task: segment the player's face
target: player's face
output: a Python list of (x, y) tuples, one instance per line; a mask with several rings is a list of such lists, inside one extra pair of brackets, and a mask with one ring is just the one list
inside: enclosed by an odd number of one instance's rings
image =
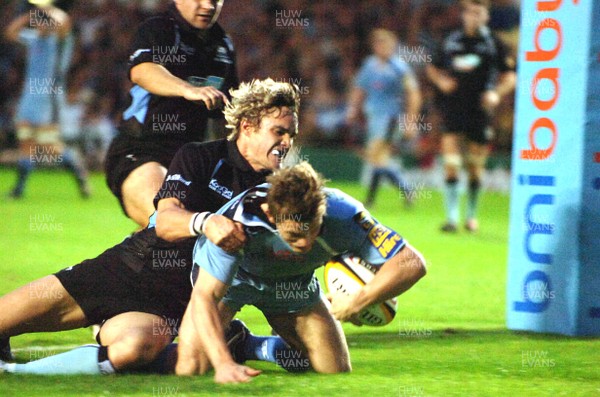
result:
[(489, 19), (489, 11), (485, 6), (471, 3), (467, 2), (463, 7), (462, 15), (463, 25), (466, 31), (470, 33), (474, 33), (480, 28), (486, 25)]
[(201, 29), (207, 29), (211, 27), (214, 22), (213, 18), (219, 9), (219, 1), (215, 0), (175, 0), (176, 7), (186, 21), (196, 28)]
[(282, 162), (285, 155), (289, 150), (292, 144), (295, 133), (295, 120), (293, 112), (287, 107), (283, 107), (274, 110), (263, 117), (258, 127), (252, 127), (252, 131), (248, 135), (244, 137), (246, 149), (244, 155), (254, 170), (273, 170), (281, 168)]
[(394, 54), (396, 48), (396, 44), (394, 40), (383, 37), (374, 38), (372, 43), (373, 53), (378, 57), (386, 60), (391, 58)]
[(287, 242), (294, 252), (304, 254), (310, 251), (320, 231), (322, 223), (322, 218), (314, 220), (312, 223), (301, 222), (291, 219), (289, 219), (276, 223), (277, 229), (282, 239)]

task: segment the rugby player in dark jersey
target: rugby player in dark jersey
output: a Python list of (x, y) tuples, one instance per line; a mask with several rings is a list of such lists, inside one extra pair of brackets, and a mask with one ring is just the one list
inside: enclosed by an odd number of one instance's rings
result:
[[(183, 146), (170, 165), (165, 181), (155, 199), (157, 209), (148, 227), (98, 256), (31, 283), (0, 298), (0, 337), (6, 346), (9, 337), (31, 332), (57, 331), (102, 324), (98, 339), (102, 346), (87, 346), (22, 367), (17, 364), (15, 372), (40, 373), (108, 373), (138, 368), (154, 360), (174, 338), (191, 293), (190, 273), (192, 264), (192, 250), (197, 236), (203, 234), (211, 241), (227, 251), (235, 251), (245, 243), (246, 237), (240, 225), (215, 212), (237, 194), (264, 181), (271, 171), (280, 167), (283, 156), (289, 149), (298, 127), (299, 94), (298, 87), (268, 79), (241, 85), (239, 89), (231, 91), (232, 99), (224, 111), (228, 126), (233, 131), (227, 139), (204, 143), (190, 143)], [(41, 294), (31, 294), (32, 290), (45, 292)]]
[(489, 0), (462, 0), (462, 29), (452, 32), (444, 41), (434, 56), (432, 64), (427, 65), (427, 75), (437, 89), (436, 103), (443, 119), (445, 131), (442, 137), (441, 148), (445, 168), (446, 186), (445, 190), (447, 219), (441, 230), (447, 232), (456, 232), (459, 219), (459, 196), (458, 179), (462, 161), (460, 135), (467, 139), (467, 154), (466, 163), (469, 181), (465, 228), (472, 233), (478, 230), (476, 214), (482, 176), (489, 151), (488, 143), (491, 138), (490, 118), (503, 97), (511, 92), (515, 86), (514, 59), (508, 54), (504, 44), (486, 27), (489, 19)]
[(224, 93), (238, 85), (233, 44), (216, 21), (224, 0), (175, 0), (165, 14), (148, 19), (138, 28), (129, 61), (129, 77), (134, 85), (130, 91), (130, 105), (123, 113), (117, 137), (113, 140), (107, 154), (106, 165), (107, 184), (120, 203), (127, 216), (143, 227), (147, 226), (149, 217), (154, 211), (152, 200), (161, 186), (172, 158), (183, 144), (194, 141), (204, 141), (207, 136), (208, 118), (222, 118), (222, 112), (218, 109), (228, 100)]

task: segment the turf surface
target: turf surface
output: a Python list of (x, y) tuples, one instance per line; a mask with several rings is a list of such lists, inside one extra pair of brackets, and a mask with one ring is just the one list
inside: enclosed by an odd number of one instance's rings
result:
[[(486, 193), (482, 200), (480, 221), (483, 229), (479, 234), (444, 235), (437, 231), (443, 217), (441, 196), (437, 192), (423, 191), (414, 208), (405, 209), (393, 191), (383, 189), (372, 212), (379, 220), (397, 230), (426, 256), (428, 263), (428, 275), (400, 299), (398, 314), (392, 323), (382, 328), (345, 326), (353, 363), (353, 373), (341, 375), (290, 374), (267, 363), (250, 363), (263, 370), (263, 375), (244, 385), (216, 386), (210, 377), (182, 378), (171, 376), (130, 375), (100, 377), (44, 377), (0, 375), (0, 396), (104, 396), (115, 395), (150, 396), (234, 395), (255, 396), (510, 396), (583, 396), (600, 395), (599, 340), (512, 332), (505, 329), (505, 294), (507, 250), (508, 196)], [(0, 217), (3, 232), (0, 238), (0, 293), (5, 293), (27, 282), (94, 256), (120, 241), (135, 229), (134, 224), (123, 216), (116, 201), (105, 186), (101, 175), (93, 175), (94, 197), (86, 201), (79, 199), (75, 184), (66, 173), (47, 170), (33, 173), (25, 198), (21, 201), (1, 200)], [(93, 343), (89, 329), (65, 332), (27, 335), (14, 338), (12, 342), (19, 361), (39, 359), (80, 344)], [(255, 333), (267, 333), (269, 329), (259, 312), (245, 308), (240, 315)], [(4, 195), (13, 182), (14, 175), (11, 169), (0, 169), (0, 194)], [(331, 183), (362, 200), (365, 191), (355, 184)]]

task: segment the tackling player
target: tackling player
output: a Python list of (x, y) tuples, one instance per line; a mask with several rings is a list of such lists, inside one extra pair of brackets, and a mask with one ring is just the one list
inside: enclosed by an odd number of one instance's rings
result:
[[(402, 294), (426, 274), (423, 257), (396, 233), (377, 222), (360, 203), (338, 190), (323, 188), (323, 181), (306, 162), (296, 166), (278, 171), (268, 179), (270, 185), (262, 185), (240, 195), (218, 212), (242, 225), (248, 237), (243, 250), (234, 253), (225, 251), (204, 238), (199, 239), (195, 247), (193, 277), (197, 280), (180, 331), (176, 373), (180, 375), (202, 374), (208, 370), (211, 363), (215, 370), (215, 381), (219, 383), (245, 382), (260, 372), (238, 363), (248, 359), (259, 359), (281, 363), (285, 357), (298, 357), (297, 366), (309, 367), (320, 373), (350, 372), (351, 366), (346, 340), (338, 320), (349, 320), (367, 306)], [(373, 279), (348, 299), (334, 294), (331, 310), (313, 271), (336, 255), (344, 252), (350, 252), (381, 268)], [(265, 337), (247, 336), (242, 353), (234, 359), (222, 334), (236, 313), (246, 304), (254, 305), (263, 312), (269, 323), (280, 337)], [(284, 354), (290, 347), (302, 355)], [(300, 370), (308, 368), (292, 368), (288, 362), (287, 369)]]
[[(8, 346), (8, 338), (25, 333), (67, 330), (102, 323), (98, 339), (102, 346), (85, 346), (65, 356), (52, 356), (62, 365), (50, 369), (86, 373), (107, 373), (138, 368), (154, 360), (173, 339), (190, 297), (191, 289), (189, 278), (192, 262), (192, 252), (197, 235), (203, 234), (212, 242), (229, 251), (238, 249), (247, 239), (240, 225), (235, 225), (229, 218), (214, 213), (236, 195), (247, 189), (263, 182), (272, 170), (279, 168), (297, 133), (300, 98), (297, 86), (268, 79), (241, 84), (239, 89), (231, 91), (232, 99), (224, 111), (231, 133), (228, 138), (211, 142), (186, 144), (175, 156), (164, 183), (156, 197), (157, 210), (149, 226), (95, 258), (33, 282), (0, 298), (0, 337), (4, 346)], [(27, 372), (32, 367), (17, 367)], [(43, 367), (41, 373), (48, 373), (49, 368)], [(30, 291), (43, 291), (35, 295)]]
[(166, 176), (168, 166), (179, 148), (187, 142), (206, 140), (208, 118), (222, 118), (221, 105), (228, 100), (224, 93), (238, 84), (233, 45), (230, 39), (216, 22), (224, 0), (174, 0), (166, 14), (148, 19), (138, 28), (129, 62), (129, 76), (134, 85), (130, 92), (131, 103), (124, 112), (118, 135), (112, 142), (107, 154), (106, 163), (107, 184), (120, 203), (127, 216), (143, 227), (148, 226), (148, 219), (155, 209), (152, 201)]
[(472, 233), (479, 229), (476, 214), (482, 176), (489, 151), (488, 143), (492, 138), (489, 124), (491, 116), (503, 97), (512, 91), (515, 85), (514, 61), (508, 54), (504, 44), (486, 27), (489, 19), (489, 0), (462, 0), (462, 29), (450, 34), (434, 56), (432, 64), (427, 65), (427, 75), (437, 89), (437, 104), (444, 122), (445, 131), (442, 137), (441, 148), (445, 168), (446, 184), (445, 194), (447, 219), (441, 230), (445, 232), (456, 232), (459, 219), (459, 197), (458, 178), (462, 162), (460, 137), (464, 136), (467, 141), (468, 198), (465, 228)]

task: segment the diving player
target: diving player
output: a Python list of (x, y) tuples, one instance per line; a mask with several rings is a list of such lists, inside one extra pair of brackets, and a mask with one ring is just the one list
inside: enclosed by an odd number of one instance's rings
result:
[(444, 232), (456, 232), (460, 216), (459, 211), (459, 174), (463, 161), (461, 153), (461, 137), (467, 138), (467, 149), (468, 195), (465, 228), (470, 232), (476, 232), (479, 227), (476, 215), (482, 176), (489, 151), (488, 143), (492, 139), (490, 119), (502, 98), (513, 90), (515, 85), (514, 59), (508, 54), (504, 44), (486, 27), (489, 19), (489, 0), (462, 0), (462, 16), (463, 28), (449, 35), (434, 55), (433, 64), (428, 64), (426, 69), (428, 77), (437, 89), (437, 105), (441, 113), (445, 129), (441, 143), (445, 172), (446, 223), (440, 228)]
[[(249, 359), (259, 359), (281, 363), (281, 357), (298, 357), (297, 367), (309, 367), (320, 373), (334, 373), (350, 371), (351, 367), (347, 344), (338, 320), (349, 320), (367, 306), (384, 301), (401, 294), (413, 286), (426, 273), (423, 257), (399, 235), (373, 219), (360, 203), (338, 190), (323, 188), (323, 181), (307, 162), (284, 169), (267, 178), (270, 185), (262, 185), (241, 194), (217, 212), (241, 224), (248, 238), (242, 251), (228, 253), (204, 238), (198, 240), (194, 253), (193, 292), (180, 329), (176, 373), (180, 375), (204, 374), (212, 363), (215, 370), (214, 380), (219, 383), (245, 382), (260, 372), (239, 363)], [(331, 307), (322, 293), (313, 271), (343, 251), (353, 253), (380, 268), (373, 280), (349, 297), (334, 294)], [(245, 342), (244, 353), (234, 359), (222, 334), (236, 313), (246, 304), (257, 306), (280, 337), (251, 337)], [(290, 348), (300, 355), (281, 354)], [(297, 371), (309, 368), (290, 368)]]

